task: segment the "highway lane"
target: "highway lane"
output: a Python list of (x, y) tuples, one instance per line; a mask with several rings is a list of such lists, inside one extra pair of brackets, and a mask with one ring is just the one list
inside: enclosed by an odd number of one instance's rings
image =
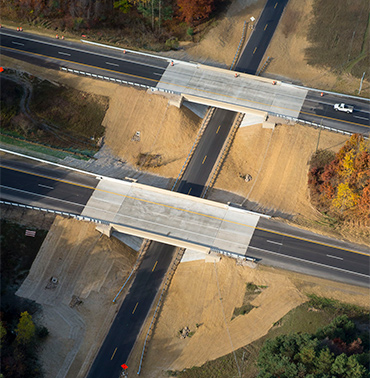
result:
[(237, 113), (217, 108), (214, 112), (194, 153), (185, 171), (178, 189), (177, 191), (181, 193), (188, 194), (193, 196), (200, 197), (221, 149), (233, 123)]
[[(19, 59), (28, 61), (33, 64), (42, 65), (48, 68), (59, 69), (60, 65), (75, 69), (86, 70), (93, 73), (151, 86), (155, 86), (162, 76), (169, 62), (165, 59), (160, 57), (151, 57), (130, 53), (124, 55), (121, 51), (67, 41), (55, 40), (26, 33), (21, 33), (2, 28), (0, 32), (1, 53)], [(317, 91), (310, 91), (298, 118), (350, 132), (359, 132), (369, 136), (369, 116), (370, 112), (369, 101), (362, 99), (346, 99), (327, 92), (322, 99)], [(265, 31), (260, 26), (254, 31), (236, 66), (236, 70), (243, 70), (246, 61), (253, 55), (253, 64), (257, 62), (257, 53), (253, 54), (255, 35), (265, 40), (277, 22), (281, 11), (279, 7), (283, 5), (286, 0), (282, 0), (275, 9), (269, 0), (269, 8), (262, 12), (258, 25), (265, 19), (274, 20)], [(345, 113), (329, 111), (326, 105), (330, 97), (335, 102), (361, 103), (361, 111), (349, 116)], [(29, 48), (33, 53), (26, 52)], [(262, 53), (261, 45), (258, 50)], [(269, 15), (265, 16), (266, 11)]]
[(3, 154), (2, 153), (0, 167), (0, 197), (2, 200), (40, 207), (44, 207), (56, 210), (69, 212), (80, 215), (99, 181), (95, 177), (76, 172), (64, 170), (55, 166), (38, 163), (33, 160), (29, 160)]
[[(343, 99), (343, 97), (330, 93), (322, 92), (324, 96), (321, 96), (320, 92), (310, 90), (307, 95), (298, 118), (304, 120), (321, 124), (326, 123), (324, 124), (330, 127), (337, 128), (340, 123), (340, 129), (352, 133), (360, 133), (364, 135), (370, 135), (370, 103), (368, 100), (359, 98), (353, 98)], [(352, 114), (336, 111), (334, 109), (334, 104), (343, 102), (349, 105), (354, 106), (354, 110)]]
[(255, 74), (269, 44), (282, 15), (288, 0), (268, 0), (256, 24), (253, 32), (238, 61), (235, 71), (251, 74)]
[[(89, 67), (89, 72), (96, 68), (109, 72), (109, 76), (134, 81), (140, 84), (155, 86), (160, 79), (168, 65), (167, 61), (163, 59), (149, 58), (130, 53), (126, 54), (93, 46), (59, 40), (53, 40), (37, 37), (33, 35), (25, 33), (18, 33), (1, 29), (0, 35), (1, 41), (2, 53), (13, 55), (16, 53), (25, 55), (19, 59), (29, 57), (49, 60), (52, 62), (59, 62), (60, 65), (69, 66), (76, 63), (85, 67)], [(77, 69), (83, 70), (83, 68), (79, 67)]]
[(89, 378), (117, 378), (122, 370), (121, 365), (127, 362), (128, 357), (153, 302), (161, 283), (173, 257), (176, 248), (171, 246), (155, 242), (152, 242), (142, 262), (130, 289), (124, 300), (107, 336), (105, 339), (91, 368), (88, 375)]

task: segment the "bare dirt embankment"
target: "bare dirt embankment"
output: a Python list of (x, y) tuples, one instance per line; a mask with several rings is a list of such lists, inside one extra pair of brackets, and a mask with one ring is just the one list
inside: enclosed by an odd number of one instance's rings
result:
[[(104, 146), (117, 157), (138, 168), (166, 177), (177, 177), (194, 141), (201, 122), (200, 118), (186, 108), (179, 109), (168, 104), (168, 98), (142, 90), (101, 81), (97, 81), (35, 66), (25, 62), (2, 56), (2, 66), (8, 67), (29, 73), (40, 78), (56, 82), (89, 93), (109, 98), (109, 107), (102, 123), (105, 128)], [(133, 137), (136, 131), (140, 131), (140, 141), (134, 141)], [(154, 157), (153, 164), (150, 164), (150, 155)]]
[[(274, 77), (282, 77), (288, 80), (299, 82), (308, 87), (312, 87), (350, 94), (357, 94), (361, 80), (349, 74), (343, 74), (339, 75), (324, 67), (315, 67), (307, 64), (305, 50), (312, 45), (307, 38), (310, 25), (312, 24), (314, 16), (312, 12), (314, 0), (290, 0), (287, 5), (278, 27), (275, 32), (270, 44), (266, 52), (265, 57), (270, 57), (272, 60), (264, 74)], [(361, 94), (363, 96), (370, 97), (370, 83), (368, 79), (365, 79)]]
[[(42, 305), (42, 322), (48, 328), (50, 333), (41, 352), (41, 358), (46, 377), (83, 377), (104, 339), (106, 333), (109, 329), (120, 304), (120, 299), (117, 305), (112, 304), (113, 299), (131, 270), (136, 258), (135, 252), (114, 238), (109, 239), (96, 231), (94, 223), (87, 223), (57, 217), (52, 226), (32, 266), (29, 274), (18, 291), (17, 295), (33, 300)], [(56, 278), (56, 283), (52, 282), (52, 277)]]
[[(278, 320), (291, 310), (307, 300), (306, 294), (323, 295), (346, 302), (370, 308), (368, 292), (365, 288), (359, 288), (299, 274), (267, 267), (252, 268), (236, 265), (235, 260), (223, 257), (219, 263), (207, 263), (203, 260), (181, 263), (178, 267), (166, 297), (155, 331), (144, 360), (142, 375), (146, 377), (168, 377), (167, 370), (180, 370), (201, 365), (207, 361), (219, 357), (250, 343), (266, 334)], [(242, 305), (247, 282), (252, 282), (263, 287), (262, 292), (250, 303), (255, 307), (248, 314), (238, 316), (232, 319), (234, 308)], [(128, 362), (129, 374), (136, 374), (145, 335), (141, 335)], [(193, 335), (184, 339), (180, 339), (180, 331), (188, 326)]]
[[(369, 245), (370, 234), (368, 228), (348, 225), (339, 226), (334, 230), (328, 225), (322, 224), (323, 218), (311, 203), (307, 183), (309, 164), (312, 155), (317, 149), (327, 149), (336, 153), (344, 144), (348, 140), (348, 136), (343, 135), (299, 125), (292, 126), (284, 125), (278, 125), (274, 130), (264, 129), (259, 126), (250, 126), (239, 129), (223, 167), (215, 183), (215, 188), (231, 191), (240, 195), (243, 199), (244, 205), (248, 205), (248, 201), (252, 201), (257, 208), (269, 211), (276, 215), (283, 213), (285, 217), (293, 220), (297, 224), (317, 232), (344, 239)], [(209, 198), (218, 200), (219, 196), (218, 192), (211, 193)], [(247, 174), (253, 178), (247, 183), (244, 179)]]

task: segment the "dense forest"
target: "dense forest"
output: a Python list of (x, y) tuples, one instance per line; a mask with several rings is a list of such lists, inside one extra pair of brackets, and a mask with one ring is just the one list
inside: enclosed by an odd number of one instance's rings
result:
[[(101, 37), (108, 29), (110, 37), (115, 34), (116, 42), (121, 39), (122, 42), (150, 48), (153, 37), (157, 42), (166, 43), (168, 48), (176, 47), (176, 43), (169, 44), (168, 40), (192, 36), (194, 32), (193, 28), (209, 19), (216, 9), (220, 9), (220, 5), (226, 5), (228, 0), (0, 0), (2, 12), (2, 18), (45, 27), (60, 32), (88, 33), (96, 31)], [(131, 36), (136, 34), (136, 38)]]
[(311, 199), (321, 212), (325, 213), (340, 220), (344, 220), (355, 219), (359, 224), (366, 225), (370, 225), (370, 143), (358, 134), (354, 134), (338, 152), (334, 154), (326, 150), (319, 150), (313, 157), (310, 163), (311, 167), (309, 173), (308, 183), (310, 189)]

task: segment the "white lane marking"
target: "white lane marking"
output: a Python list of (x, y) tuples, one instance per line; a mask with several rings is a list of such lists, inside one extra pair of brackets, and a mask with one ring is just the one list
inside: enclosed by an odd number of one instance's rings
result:
[(365, 120), (369, 120), (369, 118), (365, 117), (354, 116), (354, 118), (364, 119)]
[[(95, 55), (111, 59), (112, 58), (123, 62), (132, 63), (136, 65), (140, 65), (149, 67), (153, 68), (157, 68), (162, 70), (165, 71), (165, 67), (158, 66), (151, 64), (145, 63), (138, 61), (134, 61), (127, 59), (122, 59), (103, 54), (87, 51), (89, 50), (81, 50), (76, 48), (70, 47), (68, 47), (69, 50), (76, 51), (80, 53), (82, 52), (88, 54)], [(1, 30), (0, 35), (5, 35), (9, 37), (22, 39), (25, 40), (55, 47), (60, 48), (60, 45), (55, 44), (42, 41), (38, 41), (31, 38), (27, 38), (20, 36), (15, 36), (7, 33)], [(159, 60), (162, 57), (158, 57)]]
[(49, 189), (53, 189), (52, 190), (55, 188), (46, 185), (40, 184), (38, 184), (38, 186)]
[(336, 256), (330, 255), (327, 254), (326, 256), (337, 259), (342, 260), (344, 259)]
[(71, 56), (71, 54), (62, 52), (58, 52), (58, 54), (69, 56)]
[(321, 266), (335, 270), (336, 270), (364, 277), (369, 278), (370, 276), (365, 274), (360, 273), (351, 271), (345, 269), (339, 268), (324, 264), (311, 261), (299, 258), (292, 256), (290, 256), (275, 252), (266, 250), (261, 248), (250, 246), (247, 247), (249, 248), (259, 250), (268, 253), (292, 259), (309, 263), (315, 265)]
[(119, 65), (114, 63), (108, 62), (104, 62), (109, 65), (116, 66), (118, 67)]
[(283, 245), (283, 244), (278, 242), (267, 240), (267, 242), (279, 245)]
[(47, 196), (40, 194), (27, 191), (15, 188), (7, 187), (9, 186), (0, 185), (0, 188), (4, 188), (10, 190), (18, 192), (20, 192), (33, 195), (40, 197), (47, 198), (57, 201), (62, 202), (84, 208), (85, 206), (85, 205), (74, 202), (69, 201), (61, 199), (55, 197)]
[(154, 75), (162, 76), (164, 74), (162, 73), (157, 73), (153, 72), (153, 76)]
[(22, 43), (12, 41), (12, 44), (24, 46), (24, 44)]

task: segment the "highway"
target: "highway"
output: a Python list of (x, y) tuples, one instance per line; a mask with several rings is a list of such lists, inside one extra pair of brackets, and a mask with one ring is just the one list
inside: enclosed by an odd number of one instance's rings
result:
[(155, 86), (162, 76), (169, 63), (163, 59), (151, 57), (150, 59), (134, 54), (126, 54), (113, 50), (100, 49), (90, 45), (83, 45), (63, 40), (52, 40), (48, 38), (37, 36), (24, 32), (20, 33), (7, 29), (1, 29), (1, 46), (3, 54), (12, 55), (21, 60), (30, 60), (33, 64), (35, 59), (37, 64), (42, 65), (47, 64), (54, 68), (56, 61), (65, 66), (78, 69), (82, 66), (90, 68), (90, 72), (102, 74), (109, 74), (110, 77), (131, 81), (144, 85)]
[(252, 34), (240, 57), (235, 71), (251, 74), (256, 74), (256, 73), (279, 22), (288, 0), (268, 0), (260, 16)]
[[(369, 259), (370, 251), (368, 247), (343, 242), (306, 231), (269, 219), (260, 218), (247, 251), (247, 255), (251, 257), (260, 258), (260, 254), (267, 253), (262, 259), (263, 264), (267, 261), (278, 264), (282, 256), (293, 261), (295, 258), (300, 259), (299, 266), (309, 274), (317, 275), (359, 285), (368, 285), (370, 263)], [(28, 205), (33, 205), (53, 209), (56, 205), (60, 211), (69, 211), (76, 209), (79, 215), (101, 178), (90, 174), (86, 174), (25, 158), (2, 152), (1, 156), (0, 175), (0, 198)], [(325, 273), (315, 272), (319, 265)], [(347, 276), (343, 277), (342, 272), (346, 271)], [(159, 259), (147, 263), (155, 263)], [(24, 192), (30, 193), (25, 197)], [(289, 268), (297, 268), (293, 265)], [(153, 251), (153, 256), (157, 255)]]
[(177, 191), (181, 193), (188, 194), (193, 196), (200, 197), (211, 172), (232, 125), (237, 113), (217, 108), (214, 112), (195, 151), (183, 176), (181, 182)]
[[(364, 254), (346, 251), (335, 247), (339, 242), (331, 239), (320, 245), (322, 238), (313, 234), (301, 235), (302, 230), (294, 229), (276, 231), (276, 227), (260, 221), (248, 249), (248, 254), (261, 259), (262, 263), (269, 263), (319, 276), (362, 285), (369, 285), (369, 275), (363, 267), (369, 267), (369, 257)], [(133, 81), (140, 84), (155, 86), (162, 76), (169, 63), (165, 60), (120, 53), (112, 50), (97, 48), (65, 41), (60, 41), (2, 30), (1, 37), (2, 53), (55, 68), (61, 65), (74, 68), (89, 67), (89, 72), (108, 72), (110, 77)], [(121, 370), (120, 365), (126, 361), (147, 313), (153, 301), (158, 287), (171, 261), (176, 248), (152, 243), (132, 285), (131, 289), (126, 297), (89, 373), (89, 377), (117, 377)], [(207, 128), (201, 141), (185, 173), (179, 189), (183, 193), (198, 196), (208, 178), (209, 173), (231, 125), (235, 112), (216, 110), (215, 117)], [(51, 181), (39, 182), (39, 178), (31, 178), (35, 183), (28, 190), (32, 193), (37, 192), (38, 203), (48, 205), (48, 201), (57, 201), (53, 195), (57, 194), (63, 199), (73, 203), (76, 210), (80, 209), (89, 194), (86, 190), (93, 190), (98, 182), (93, 182), (80, 192), (78, 196), (69, 197), (70, 186), (60, 190), (41, 192), (46, 188), (40, 187), (38, 183), (55, 188), (63, 183), (55, 184)], [(7, 187), (4, 195), (14, 198), (18, 195), (18, 202), (27, 203), (35, 200), (35, 197), (24, 196), (22, 183), (27, 182), (21, 171), (17, 177), (14, 171), (1, 176), (1, 195), (3, 195), (3, 188)], [(309, 98), (301, 111), (316, 121), (328, 113), (329, 109), (320, 114), (320, 107), (325, 105), (324, 101), (329, 101), (325, 95), (322, 99), (318, 98), (313, 109)], [(235, 70), (245, 73), (250, 64), (253, 70), (259, 54), (263, 57), (262, 46), (257, 47), (248, 44), (245, 50), (247, 56), (252, 47), (254, 52), (251, 62), (242, 59)], [(260, 19), (264, 32), (272, 33), (273, 17), (280, 18), (284, 1), (272, 8), (276, 14), (265, 19), (262, 12)], [(347, 121), (346, 114), (333, 115), (352, 127), (353, 121)], [(355, 263), (349, 265), (349, 270), (344, 271), (340, 264), (345, 264), (355, 256)], [(349, 249), (366, 253), (366, 248), (352, 245)], [(261, 43), (267, 46), (269, 42), (263, 37)], [(48, 196), (43, 203), (42, 192)], [(53, 177), (54, 169), (50, 169), (50, 177)], [(59, 207), (63, 208), (64, 204), (60, 200)], [(14, 186), (12, 193), (7, 191)], [(312, 261), (310, 255), (315, 251)], [(251, 38), (250, 43), (257, 43)], [(273, 11), (269, 6), (268, 11)], [(272, 227), (272, 232), (267, 230)]]
[(145, 255), (128, 294), (127, 294), (107, 336), (104, 341), (94, 362), (89, 372), (88, 377), (111, 378), (118, 377), (122, 370), (121, 365), (127, 362), (128, 356), (134, 344), (153, 302), (164, 276), (167, 271), (176, 248), (169, 245), (165, 245), (157, 242), (152, 242), (150, 247)]
[[(129, 81), (133, 83), (155, 87), (160, 81), (165, 72), (170, 68), (168, 59), (154, 56), (140, 55), (133, 53), (122, 54), (122, 51), (62, 40), (55, 40), (30, 34), (25, 32), (21, 33), (2, 27), (0, 34), (1, 54), (6, 55), (35, 64), (58, 70), (61, 66), (107, 76), (113, 78)], [(358, 132), (368, 135), (370, 131), (369, 115), (370, 111), (370, 104), (368, 100), (359, 98), (348, 98), (327, 92), (322, 98), (319, 91), (310, 90), (299, 115), (301, 119), (319, 124), (322, 123), (330, 127), (341, 129), (348, 132)], [(269, 8), (265, 8), (257, 23), (255, 32), (262, 29), (262, 31), (253, 33), (238, 62), (235, 71), (246, 72), (246, 65), (253, 56), (251, 64), (256, 67), (259, 55), (263, 53), (262, 45), (253, 53), (256, 47), (256, 38), (263, 39), (263, 46), (268, 47), (267, 37), (272, 33), (281, 14), (281, 7), (285, 2), (285, 0), (279, 2), (275, 9), (275, 3), (268, 0)], [(332, 111), (329, 105), (342, 101), (355, 106), (356, 112), (352, 115)], [(268, 103), (262, 103), (258, 97), (253, 104), (253, 108), (265, 107)], [(181, 71), (178, 76), (179, 83), (187, 74)], [(205, 82), (204, 84), (207, 88), (211, 83)], [(289, 111), (289, 98), (286, 106)], [(219, 87), (220, 95), (223, 88)], [(268, 26), (264, 31), (267, 20)], [(238, 84), (237, 82), (233, 82), (233, 86)], [(254, 73), (257, 68), (253, 68)], [(232, 102), (232, 97), (228, 100)]]
[[(340, 96), (327, 92), (323, 92), (322, 98), (320, 92), (310, 90), (307, 95), (304, 102), (300, 113), (298, 117), (300, 119), (319, 124), (324, 124), (335, 129), (341, 128), (339, 129), (352, 133), (358, 133), (366, 135), (369, 135), (370, 129), (370, 102), (359, 98), (351, 98), (344, 100)], [(334, 110), (334, 104), (343, 102), (354, 107), (352, 115)]]

